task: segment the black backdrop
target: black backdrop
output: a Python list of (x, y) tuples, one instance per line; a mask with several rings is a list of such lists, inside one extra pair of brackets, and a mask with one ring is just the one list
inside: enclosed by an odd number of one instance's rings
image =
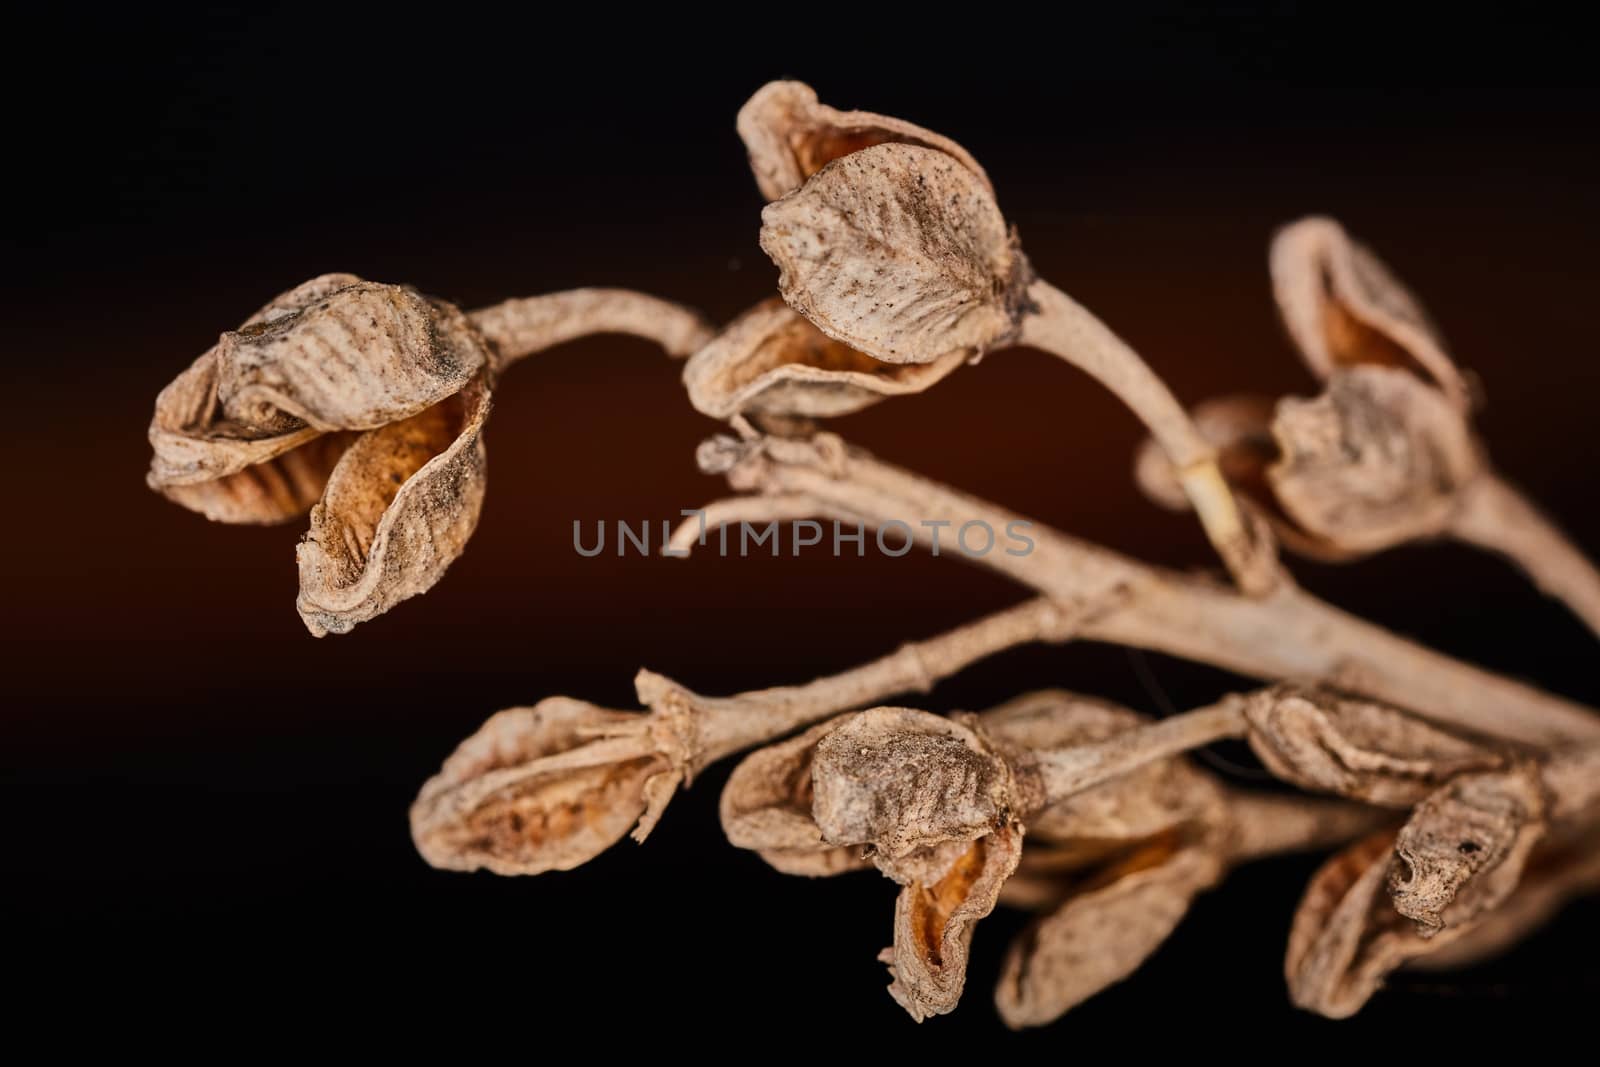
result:
[[(467, 1046), (505, 1039), (536, 1055), (545, 1036), (583, 1033), (692, 1051), (757, 1031), (823, 1050), (847, 1039), (953, 1051), (970, 1039), (1045, 1051), (1085, 1038), (1140, 1052), (1176, 1039), (1231, 1053), (1307, 1040), (1418, 1041), (1540, 1021), (1566, 1025), (1600, 982), (1591, 954), (1600, 914), (1591, 902), (1504, 959), (1458, 976), (1400, 977), (1357, 1019), (1336, 1027), (1288, 1009), (1280, 971), (1285, 926), (1315, 859), (1284, 859), (1244, 870), (1206, 899), (1142, 972), (1044, 1032), (1006, 1038), (988, 992), (1016, 916), (995, 915), (979, 930), (963, 1009), (916, 1030), (881, 991), (893, 887), (868, 875), (816, 883), (783, 878), (721, 842), (714, 813), (723, 767), (679, 797), (646, 847), (625, 843), (582, 870), (522, 881), (432, 872), (411, 851), (404, 814), (416, 787), (490, 711), (559, 692), (625, 708), (640, 664), (713, 693), (809, 679), (1020, 599), (1006, 582), (946, 560), (578, 560), (569, 547), (571, 520), (664, 518), (716, 494), (690, 457), (712, 426), (680, 401), (674, 365), (629, 339), (588, 339), (521, 366), (503, 384), (489, 432), (491, 495), (473, 544), (437, 590), (346, 636), (313, 641), (293, 615), (298, 530), (211, 527), (143, 489), (144, 429), (158, 387), (269, 295), (327, 269), (410, 283), (468, 305), (590, 283), (643, 287), (726, 318), (769, 293), (776, 274), (756, 247), (758, 199), (731, 122), (744, 97), (772, 76), (809, 79), (827, 102), (903, 115), (956, 137), (984, 162), (1038, 269), (1123, 331), (1182, 395), (1308, 389), (1270, 311), (1263, 249), (1273, 226), (1310, 210), (1338, 214), (1418, 288), (1492, 398), (1482, 421), (1498, 462), (1595, 551), (1600, 531), (1587, 458), (1593, 423), (1599, 96), (1579, 36), (1562, 27), (1373, 19), (1357, 11), (1185, 13), (916, 15), (860, 28), (858, 11), (792, 9), (635, 20), (453, 5), (432, 11), (334, 15), (314, 7), (144, 16), (88, 13), (18, 24), (13, 41), (6, 379), (9, 417), (3, 880), (11, 947), (31, 1000), (129, 1036), (181, 1033), (219, 1018), (255, 1039), (337, 1019), (366, 1037), (438, 1034)], [(989, 360), (929, 394), (844, 419), (837, 428), (874, 451), (1063, 527), (1169, 565), (1210, 563), (1187, 521), (1155, 511), (1128, 484), (1133, 421), (1064, 366), (1033, 353)], [(1299, 568), (1313, 591), (1450, 652), (1599, 703), (1591, 638), (1496, 561), (1447, 545), (1396, 551), (1354, 569)], [(1030, 688), (1068, 685), (1153, 711), (1207, 700), (1239, 680), (1161, 657), (1085, 645), (1010, 652), (943, 685), (924, 702), (936, 710), (983, 707)]]

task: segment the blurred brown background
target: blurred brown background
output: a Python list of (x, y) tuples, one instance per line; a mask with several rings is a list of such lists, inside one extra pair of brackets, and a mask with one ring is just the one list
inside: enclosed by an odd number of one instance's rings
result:
[[(48, 1001), (160, 996), (152, 1027), (204, 1005), (299, 1021), (359, 987), (397, 1006), (450, 989), (428, 1024), (449, 1028), (487, 1006), (653, 1026), (691, 1011), (698, 1025), (731, 1029), (825, 1018), (875, 1038), (998, 1036), (987, 993), (1014, 919), (981, 928), (963, 1011), (914, 1032), (880, 988), (893, 892), (887, 883), (788, 881), (721, 843), (714, 820), (723, 767), (680, 797), (645, 848), (625, 844), (582, 871), (522, 881), (430, 872), (411, 852), (404, 813), (417, 785), (492, 710), (558, 693), (631, 708), (633, 671), (645, 664), (708, 694), (811, 679), (1021, 599), (1025, 593), (953, 558), (581, 559), (571, 549), (572, 521), (666, 519), (723, 491), (693, 468), (694, 445), (717, 428), (682, 400), (677, 364), (633, 339), (586, 339), (520, 364), (502, 384), (488, 433), (490, 496), (471, 547), (434, 591), (343, 637), (312, 640), (294, 613), (296, 524), (268, 530), (212, 526), (144, 489), (145, 429), (157, 389), (273, 293), (330, 269), (414, 285), (467, 306), (586, 284), (644, 288), (726, 319), (770, 293), (777, 274), (756, 245), (760, 202), (731, 123), (745, 96), (773, 76), (809, 79), (827, 103), (899, 114), (956, 138), (984, 162), (1036, 268), (1119, 330), (1183, 396), (1311, 390), (1274, 317), (1264, 263), (1271, 229), (1310, 211), (1337, 215), (1418, 291), (1490, 398), (1480, 422), (1497, 462), (1592, 551), (1600, 552), (1593, 479), (1600, 98), (1561, 28), (1494, 27), (1493, 52), (1461, 52), (1437, 26), (1327, 27), (1268, 9), (1202, 21), (1161, 10), (1085, 20), (1071, 39), (1019, 47), (1026, 25), (919, 39), (897, 26), (841, 40), (805, 22), (756, 27), (740, 49), (667, 23), (608, 40), (599, 28), (450, 7), (439, 19), (334, 17), (311, 8), (103, 23), (39, 76), (18, 136), (30, 151), (14, 206), (5, 372), (10, 411), (5, 632), (9, 689), (0, 750), (9, 843), (0, 860)], [(880, 456), (1155, 563), (1212, 566), (1193, 523), (1146, 505), (1128, 479), (1139, 428), (1110, 398), (1060, 362), (1021, 350), (995, 354), (928, 393), (838, 421), (837, 430)], [(1496, 560), (1444, 545), (1398, 551), (1350, 569), (1298, 566), (1304, 584), (1338, 604), (1454, 654), (1599, 704), (1593, 638)], [(1263, 864), (1208, 897), (1147, 969), (1045, 1034), (1110, 1034), (1157, 1014), (1234, 1031), (1239, 1014), (1305, 1033), (1328, 1030), (1286, 1008), (1280, 973), (1283, 936), (1310, 859)], [(1600, 930), (1592, 903), (1507, 959), (1461, 976), (1398, 979), (1344, 1035), (1496, 1012), (1508, 1020), (1564, 1012), (1597, 987), (1595, 963), (1573, 947)], [(1154, 712), (1211, 698), (1238, 680), (1164, 658), (1087, 645), (1014, 651), (939, 687), (929, 708), (980, 708), (1044, 685), (1084, 689)]]

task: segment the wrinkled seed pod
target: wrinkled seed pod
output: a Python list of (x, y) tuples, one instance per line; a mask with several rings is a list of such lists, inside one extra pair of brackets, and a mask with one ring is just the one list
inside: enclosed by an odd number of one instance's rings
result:
[(825, 166), (800, 189), (764, 209), (760, 244), (780, 269), (779, 289), (787, 303), (829, 336), (876, 359), (894, 363), (930, 363), (956, 350), (982, 351), (1015, 336), (1025, 289), (1033, 277), (986, 184), (946, 153), (902, 144), (883, 144), (846, 155)]
[(1307, 400), (1288, 398), (1281, 401), (1272, 428), (1282, 458), (1267, 471), (1277, 502), (1300, 527), (1338, 546), (1353, 551), (1376, 551), (1408, 541), (1444, 534), (1458, 509), (1462, 491), (1481, 471), (1480, 455), (1464, 419), (1443, 395), (1404, 370), (1365, 365), (1336, 372), (1323, 395)]
[(503, 875), (526, 875), (578, 867), (621, 839), (645, 811), (647, 781), (670, 768), (658, 754), (586, 765), (550, 766), (551, 761), (591, 743), (598, 732), (639, 721), (640, 715), (610, 710), (558, 696), (535, 705), (499, 712), (463, 743), (422, 788), (411, 810), (412, 837), (421, 855), (436, 868), (467, 871), (484, 868)]

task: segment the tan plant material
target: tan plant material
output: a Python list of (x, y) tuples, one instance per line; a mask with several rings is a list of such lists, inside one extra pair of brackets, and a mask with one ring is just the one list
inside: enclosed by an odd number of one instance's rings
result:
[(780, 268), (779, 289), (785, 300), (827, 335), (878, 360), (896, 364), (933, 362), (961, 349), (978, 355), (1019, 341), (1055, 354), (1085, 371), (1118, 396), (1147, 425), (1168, 455), (1210, 538), (1236, 578), (1250, 593), (1264, 593), (1276, 580), (1273, 547), (1242, 520), (1212, 450), (1165, 385), (1126, 343), (1063, 293), (1035, 276), (986, 179), (967, 165), (965, 155), (913, 142), (889, 140), (837, 156), (763, 211), (762, 247)]
[(812, 87), (798, 81), (773, 81), (759, 89), (740, 110), (736, 124), (760, 190), (768, 200), (777, 200), (796, 190), (827, 163), (861, 149), (884, 143), (900, 143), (930, 148), (952, 157), (988, 188), (988, 178), (977, 162), (959, 145), (945, 137), (899, 119), (862, 111), (842, 112), (820, 103)]
[[(1547, 594), (1562, 600), (1593, 629), (1600, 633), (1600, 572), (1553, 523), (1494, 471), (1470, 424), (1471, 391), (1418, 302), (1380, 261), (1327, 218), (1310, 218), (1286, 227), (1274, 239), (1270, 260), (1274, 287), (1285, 324), (1307, 365), (1326, 385), (1323, 394), (1310, 400), (1284, 398), (1270, 417), (1251, 398), (1229, 398), (1203, 406), (1215, 414), (1201, 430), (1231, 463), (1223, 465), (1232, 485), (1256, 502), (1290, 549), (1323, 560), (1350, 559), (1415, 540), (1453, 537), (1501, 554), (1521, 568)], [(1177, 503), (1169, 486), (1175, 476), (1159, 460), (1154, 439), (1143, 448), (1137, 464), (1141, 485), (1164, 506)]]
[[(1600, 738), (1600, 720), (1591, 709), (1435, 653), (1329, 606), (1285, 578), (1266, 599), (1243, 596), (1206, 580), (1165, 571), (1055, 531), (1043, 524), (874, 459), (829, 433), (807, 439), (719, 438), (701, 448), (703, 469), (724, 474), (733, 488), (756, 494), (709, 504), (706, 524), (734, 522), (747, 515), (827, 518), (874, 527), (917, 517), (911, 534), (919, 544), (930, 544), (929, 523), (984, 522), (997, 531), (1024, 522), (1033, 548), (1022, 556), (995, 551), (969, 558), (1065, 604), (1104, 605), (1085, 616), (1078, 629), (1083, 637), (1160, 651), (1266, 679), (1319, 683), (1333, 690), (1378, 700), (1453, 729), (1540, 746)], [(672, 543), (690, 549), (694, 540), (680, 529)]]
[(760, 303), (733, 321), (686, 362), (683, 378), (691, 403), (699, 412), (723, 420), (739, 414), (821, 418), (850, 414), (889, 396), (918, 393), (962, 365), (969, 354), (956, 349), (929, 363), (893, 364), (873, 359), (818, 331), (809, 321), (775, 297)]
[[(510, 709), (489, 719), (421, 791), (411, 811), (413, 837), (427, 862), (448, 869), (488, 868), (499, 873), (533, 874), (575, 866), (599, 854), (630, 831), (643, 842), (678, 788), (719, 759), (896, 693), (925, 692), (937, 681), (988, 655), (1031, 641), (1065, 641), (1073, 632), (1079, 613), (1044, 599), (1034, 599), (807, 685), (771, 688), (720, 698), (702, 696), (657, 673), (642, 669), (634, 681), (644, 713), (604, 710), (559, 696), (530, 709)], [(740, 846), (758, 849), (775, 866), (794, 873), (833, 874), (852, 865), (844, 852), (820, 858), (806, 853), (835, 851), (797, 821), (809, 823), (810, 755), (814, 742), (791, 741), (758, 755), (759, 772), (737, 769), (723, 797), (723, 825)], [(563, 804), (580, 795), (604, 832), (585, 833), (573, 847), (552, 853), (541, 822), (523, 813), (523, 825), (539, 828), (533, 844), (507, 834), (484, 836), (477, 828), (512, 799), (556, 796)], [(813, 739), (835, 724), (824, 723), (801, 737)], [(519, 730), (533, 740), (511, 744), (505, 739)], [(552, 730), (548, 721), (572, 724), (570, 729)]]
[(485, 491), (486, 463), (482, 434), (496, 372), (528, 354), (584, 334), (621, 331), (657, 340), (673, 354), (683, 355), (704, 343), (711, 333), (698, 315), (656, 298), (621, 290), (587, 289), (511, 301), (469, 314), (405, 286), (374, 284), (346, 274), (329, 274), (282, 294), (220, 340), (159, 395), (149, 434), (154, 454), (148, 484), (177, 502), (218, 521), (247, 523), (288, 522), (310, 509), (310, 527), (296, 551), (301, 585), (296, 607), (312, 634), (341, 633), (432, 587), (461, 553), (477, 524)]

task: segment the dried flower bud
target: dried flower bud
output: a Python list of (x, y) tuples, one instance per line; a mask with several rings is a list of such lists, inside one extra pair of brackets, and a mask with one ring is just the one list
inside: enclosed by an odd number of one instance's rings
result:
[(1013, 819), (972, 842), (937, 880), (914, 881), (904, 886), (897, 900), (894, 924), (894, 944), (879, 957), (889, 966), (892, 979), (889, 994), (917, 1021), (955, 1009), (964, 987), (968, 950), (976, 922), (992, 912), (1003, 884), (1016, 867), (1022, 851), (1022, 825)]
[(916, 145), (944, 152), (972, 172), (987, 188), (988, 179), (976, 161), (957, 143), (900, 119), (861, 111), (841, 112), (820, 103), (813, 89), (798, 81), (774, 81), (762, 87), (742, 106), (737, 119), (737, 131), (745, 144), (760, 191), (769, 200), (776, 200), (798, 189), (804, 181), (834, 159), (871, 146), (890, 142)]
[(758, 749), (739, 763), (730, 776), (720, 799), (721, 824), (731, 845), (755, 851), (774, 868), (786, 874), (819, 877), (872, 867), (860, 847), (830, 845), (824, 838), (813, 815), (812, 763), (818, 742), (844, 724), (851, 716), (845, 715), (824, 722), (792, 738)]
[[(1189, 416), (1202, 437), (1216, 449), (1218, 466), (1227, 482), (1259, 502), (1266, 489), (1266, 470), (1279, 455), (1270, 429), (1277, 401), (1265, 396), (1243, 395), (1214, 398), (1195, 405)], [(1142, 441), (1135, 458), (1135, 480), (1145, 495), (1160, 506), (1175, 511), (1188, 511), (1192, 507), (1167, 453), (1154, 438)]]
[(635, 728), (643, 717), (561, 697), (496, 714), (466, 740), (422, 788), (411, 810), (412, 837), (421, 855), (434, 867), (467, 871), (484, 868), (506, 876), (576, 868), (618, 841), (647, 812), (654, 780), (670, 774), (671, 764)]
[(952, 351), (930, 363), (893, 364), (874, 359), (824, 335), (779, 298), (770, 298), (738, 317), (688, 361), (682, 375), (692, 405), (704, 414), (723, 420), (740, 413), (814, 417), (832, 417), (852, 413), (888, 396), (917, 393), (936, 383), (966, 361), (967, 352)]
[(1269, 258), (1275, 295), (1287, 329), (1312, 371), (1326, 381), (1339, 369), (1357, 366), (1382, 366), (1406, 369), (1437, 386), (1459, 413), (1470, 408), (1470, 391), (1417, 300), (1368, 249), (1352, 241), (1336, 221), (1313, 216), (1281, 229), (1274, 239)]
[(1267, 474), (1281, 508), (1302, 528), (1340, 547), (1356, 552), (1375, 551), (1415, 539), (1439, 536), (1447, 532), (1460, 506), (1462, 491), (1480, 475), (1482, 460), (1464, 419), (1445, 397), (1406, 371), (1380, 366), (1360, 366), (1336, 372), (1322, 395), (1310, 400), (1284, 399), (1272, 427), (1282, 458)]
[(1530, 852), (1545, 833), (1545, 800), (1537, 768), (1527, 763), (1503, 771), (1462, 774), (1421, 802), (1398, 835), (1386, 885), (1397, 912), (1415, 921), (1418, 933), (1426, 938), (1500, 904), (1517, 885)]
[(890, 363), (930, 363), (957, 349), (981, 351), (1015, 336), (1031, 273), (986, 183), (950, 155), (931, 149), (892, 143), (863, 149), (832, 161), (796, 191), (764, 208), (761, 246), (781, 269), (779, 288), (786, 301), (830, 337), (872, 357)]
[(1194, 897), (1217, 882), (1222, 868), (1214, 852), (1204, 847), (1183, 847), (1172, 837), (1151, 842), (1075, 885), (1062, 903), (1020, 935), (1007, 952), (994, 1000), (1003, 1021), (1012, 1028), (1044, 1025), (1113, 984), (1130, 976), (1163, 944), (1187, 912)]
[(315, 501), (349, 437), (336, 431), (368, 430), (411, 417), (461, 390), (487, 361), (486, 345), (456, 307), (426, 298), (407, 287), (369, 283), (347, 274), (322, 275), (280, 296), (229, 333), (159, 394), (149, 434), (154, 453), (149, 485), (179, 503), (219, 521), (251, 523), (278, 522), (296, 517)]
[(1399, 710), (1373, 702), (1342, 697), (1322, 691), (1279, 685), (1244, 698), (1250, 745), (1272, 774), (1301, 787), (1388, 807), (1407, 808), (1419, 802), (1456, 775), (1472, 771), (1496, 769), (1505, 762), (1500, 754), (1437, 728)]
[(1007, 763), (963, 722), (911, 709), (883, 707), (853, 715), (818, 741), (813, 765), (814, 817), (824, 839), (836, 845), (871, 845), (876, 853), (893, 860), (948, 841), (971, 841), (1007, 821), (1010, 812), (1012, 779)]

